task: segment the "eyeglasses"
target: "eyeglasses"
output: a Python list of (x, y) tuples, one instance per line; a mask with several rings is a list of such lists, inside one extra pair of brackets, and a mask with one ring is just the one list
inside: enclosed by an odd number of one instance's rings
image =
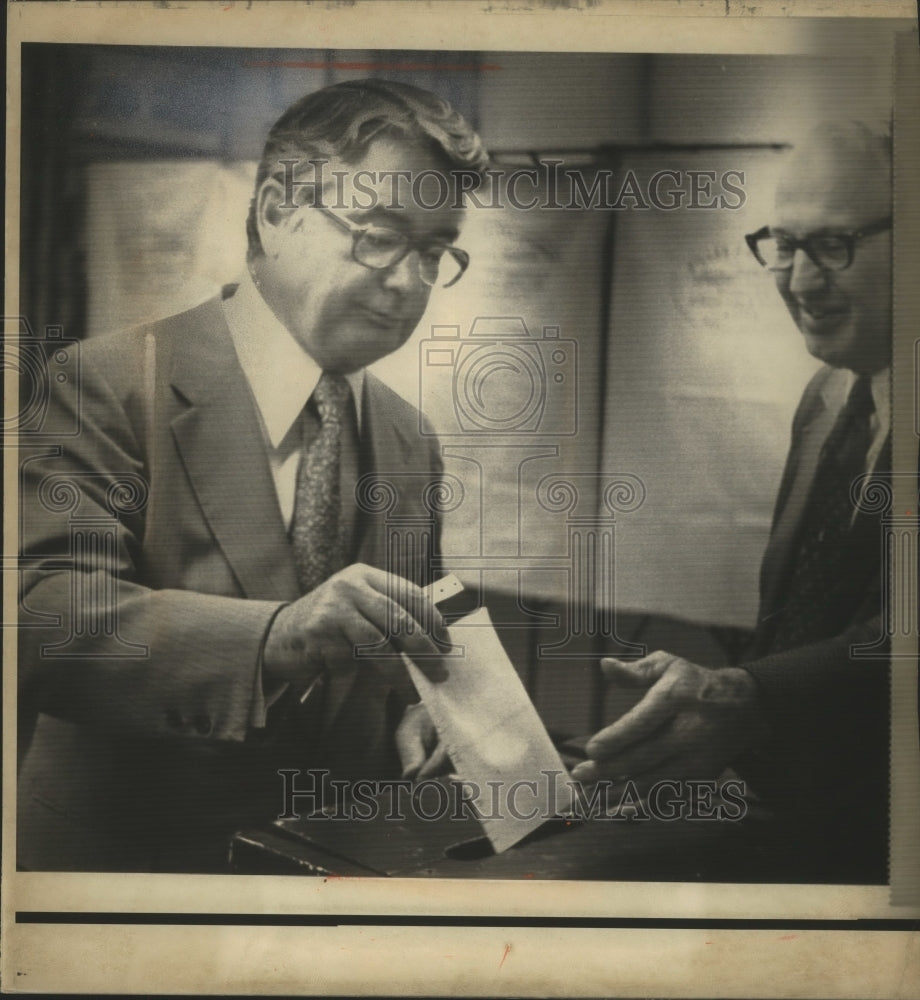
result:
[(420, 279), (428, 286), (449, 287), (459, 281), (469, 264), (470, 258), (466, 252), (450, 244), (415, 240), (403, 232), (370, 224), (358, 225), (323, 206), (313, 206), (353, 236), (352, 255), (356, 262), (370, 269), (380, 270), (395, 266), (414, 250), (418, 252), (418, 271)]
[(798, 249), (803, 249), (811, 261), (820, 269), (830, 271), (841, 271), (852, 265), (856, 243), (867, 237), (891, 228), (892, 218), (888, 217), (869, 224), (856, 231), (818, 233), (797, 239), (783, 232), (775, 232), (768, 226), (745, 236), (747, 244), (755, 257), (761, 265), (772, 271), (782, 271), (790, 269), (793, 265), (795, 254)]

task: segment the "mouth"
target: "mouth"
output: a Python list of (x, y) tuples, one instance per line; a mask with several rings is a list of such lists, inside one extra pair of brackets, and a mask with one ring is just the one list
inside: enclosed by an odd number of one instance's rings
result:
[(800, 323), (808, 333), (823, 334), (833, 331), (848, 316), (848, 311), (845, 307), (833, 306), (825, 306), (817, 304), (806, 304), (798, 303), (798, 315)]
[(369, 320), (374, 325), (384, 329), (392, 329), (401, 325), (403, 321), (402, 317), (396, 314), (371, 308), (362, 304), (359, 308), (362, 315)]

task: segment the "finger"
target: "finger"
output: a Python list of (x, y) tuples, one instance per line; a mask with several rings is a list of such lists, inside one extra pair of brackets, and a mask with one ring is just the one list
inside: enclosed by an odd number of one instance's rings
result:
[(658, 768), (666, 761), (673, 757), (673, 751), (664, 740), (653, 740), (638, 745), (612, 757), (600, 759), (590, 759), (580, 763), (572, 773), (579, 780), (598, 780), (602, 778), (612, 780), (635, 778)]
[[(601, 784), (592, 790), (589, 800), (592, 805), (592, 816), (603, 815), (608, 816), (616, 812), (625, 798), (630, 783), (626, 781), (610, 779), (597, 779)], [(633, 782), (629, 793), (633, 800), (640, 798), (640, 793)], [(594, 784), (594, 782), (585, 782), (585, 784)]]
[(373, 623), (356, 614), (348, 620), (342, 636), (349, 645), (350, 661), (366, 669), (375, 669), (405, 703), (410, 704), (419, 702), (419, 695), (405, 665), (402, 656), (378, 629)]
[(343, 644), (347, 647), (347, 654), (350, 663), (359, 664), (371, 658), (398, 659), (399, 653), (373, 620), (366, 617), (359, 608), (342, 608), (339, 620), (336, 624)]
[(592, 779), (577, 779), (586, 785), (602, 783), (602, 793), (598, 798), (596, 791), (590, 797), (597, 800), (606, 811), (616, 812), (616, 807), (634, 805), (640, 801), (645, 802), (652, 790), (667, 783), (667, 790), (672, 797), (680, 796), (684, 791), (680, 779), (673, 778), (673, 766), (677, 761), (664, 761), (660, 767), (645, 774), (634, 777), (610, 777), (602, 775)]
[[(353, 594), (354, 616), (348, 619), (353, 634), (358, 634), (358, 621), (360, 625), (361, 641), (355, 643), (354, 655), (360, 661), (372, 660), (377, 670), (410, 702), (418, 700), (414, 688), (409, 679), (401, 653), (407, 645), (415, 651), (407, 654), (434, 683), (447, 679), (447, 670), (442, 656), (430, 639), (422, 634), (417, 623), (400, 607), (378, 592), (369, 588), (357, 588)], [(406, 642), (406, 632), (410, 633), (411, 642)], [(372, 639), (365, 638), (370, 632)]]
[(411, 581), (398, 575), (371, 568), (367, 579), (368, 584), (379, 594), (403, 608), (420, 627), (424, 633), (434, 636), (442, 644), (449, 641), (443, 617), (429, 592)]
[(588, 784), (604, 779), (618, 780), (621, 776), (614, 764), (609, 771), (605, 763), (590, 759), (578, 763), (570, 772), (573, 779)]
[[(373, 624), (397, 651), (406, 652), (432, 680), (436, 679), (432, 674), (443, 670), (442, 651), (433, 639), (431, 627), (427, 629), (399, 603), (381, 592), (371, 588), (358, 588), (354, 595), (355, 605), (364, 617)], [(423, 618), (426, 612), (419, 612)]]
[(427, 752), (423, 743), (421, 727), (418, 718), (419, 709), (410, 707), (406, 711), (401, 722), (397, 727), (395, 735), (395, 741), (396, 747), (402, 767), (402, 778), (412, 778), (425, 762)]
[(593, 736), (586, 745), (586, 752), (590, 758), (599, 759), (611, 758), (633, 744), (652, 737), (671, 720), (677, 709), (670, 691), (670, 685), (664, 677), (652, 687), (637, 705), (612, 724)]
[(640, 660), (626, 661), (611, 657), (601, 658), (601, 669), (607, 682), (629, 687), (649, 687), (661, 677), (676, 657), (662, 650), (658, 650)]
[(656, 769), (673, 756), (672, 750), (668, 736), (665, 735), (634, 746), (620, 754), (614, 760), (618, 775), (625, 778), (637, 777)]
[(698, 775), (711, 755), (707, 734), (699, 726), (683, 727), (672, 725), (653, 738), (635, 745), (614, 756), (600, 760), (593, 759), (582, 763), (593, 765), (585, 768), (583, 773), (573, 772), (573, 776), (581, 780), (596, 780), (601, 777), (611, 779), (639, 778), (660, 770), (670, 762), (674, 761), (674, 770), (667, 776), (676, 779)]
[(425, 755), (421, 748), (421, 744), (419, 742), (415, 748), (406, 750), (405, 754), (401, 754), (400, 757), (403, 766), (401, 774), (401, 778), (405, 780), (414, 780), (419, 776), (419, 772), (425, 761)]
[(439, 742), (434, 751), (421, 768), (418, 774), (418, 780), (448, 773), (451, 768), (451, 764), (445, 744)]

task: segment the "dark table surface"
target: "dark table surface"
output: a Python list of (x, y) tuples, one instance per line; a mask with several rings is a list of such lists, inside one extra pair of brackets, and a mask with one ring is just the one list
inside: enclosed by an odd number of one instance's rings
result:
[(381, 814), (372, 819), (303, 817), (276, 821), (263, 828), (240, 831), (233, 840), (230, 859), (234, 872), (335, 876), (601, 880), (620, 881), (882, 883), (885, 872), (845, 853), (829, 851), (824, 843), (808, 844), (794, 821), (779, 820), (755, 802), (741, 820), (711, 819), (610, 818), (593, 814), (591, 820), (551, 820), (508, 851), (494, 855), (478, 821), (470, 815), (427, 821), (407, 810), (398, 821)]

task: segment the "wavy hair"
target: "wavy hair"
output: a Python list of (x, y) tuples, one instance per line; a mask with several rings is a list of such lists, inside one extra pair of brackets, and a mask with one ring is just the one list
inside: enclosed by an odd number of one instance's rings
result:
[(270, 130), (259, 165), (246, 225), (249, 259), (262, 254), (256, 218), (258, 193), (266, 178), (279, 175), (280, 161), (338, 157), (348, 164), (358, 161), (373, 141), (379, 138), (396, 136), (422, 143), (443, 159), (451, 170), (468, 172), (481, 181), (488, 166), (488, 156), (479, 137), (462, 115), (443, 99), (428, 91), (403, 83), (371, 79), (339, 83), (308, 94), (287, 109)]

